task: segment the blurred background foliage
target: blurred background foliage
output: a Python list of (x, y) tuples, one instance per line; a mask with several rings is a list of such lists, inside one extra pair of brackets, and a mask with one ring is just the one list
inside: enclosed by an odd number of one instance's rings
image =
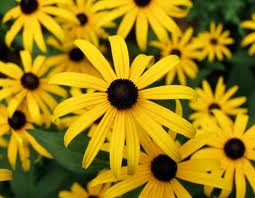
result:
[[(255, 58), (248, 55), (247, 48), (241, 48), (240, 40), (248, 33), (240, 27), (240, 22), (251, 17), (252, 12), (255, 12), (255, 0), (193, 0), (193, 5), (187, 18), (183, 20), (177, 20), (184, 29), (189, 26), (194, 26), (195, 34), (208, 29), (210, 22), (223, 23), (225, 28), (231, 30), (231, 35), (235, 40), (235, 44), (230, 47), (233, 54), (232, 59), (221, 62), (215, 61), (211, 63), (207, 61), (199, 62), (199, 72), (198, 77), (194, 80), (189, 80), (188, 85), (192, 87), (198, 87), (203, 79), (207, 79), (214, 88), (219, 76), (223, 76), (228, 88), (233, 85), (239, 85), (238, 95), (246, 96), (249, 99), (245, 106), (249, 108), (250, 124), (255, 123)], [(32, 169), (28, 172), (23, 172), (19, 164), (14, 173), (14, 179), (10, 182), (0, 182), (0, 194), (5, 197), (32, 198), (46, 198), (57, 197), (59, 190), (69, 189), (72, 183), (76, 181), (85, 186), (88, 181), (94, 177), (99, 170), (108, 167), (107, 155), (102, 151), (89, 169), (85, 171), (81, 168), (81, 163), (84, 150), (88, 142), (88, 138), (83, 134), (79, 135), (71, 144), (68, 150), (63, 146), (63, 131), (53, 127), (49, 129), (37, 128), (30, 133), (37, 139), (37, 141), (53, 154), (54, 160), (43, 159), (34, 153), (32, 156)], [(0, 23), (0, 61), (11, 61), (19, 63), (19, 50), (22, 49), (21, 36), (17, 38), (11, 49), (6, 48), (4, 41), (4, 36), (10, 25)], [(127, 39), (131, 58), (140, 53), (136, 45), (134, 38), (134, 32), (131, 32)], [(13, 0), (0, 0), (0, 20), (5, 12), (17, 4)], [(202, 187), (197, 185), (185, 184), (194, 197), (198, 198), (203, 197), (202, 192)], [(158, 60), (159, 56), (159, 51), (154, 48), (149, 48), (146, 54), (153, 54)], [(7, 155), (1, 155), (1, 168), (8, 167), (7, 159), (3, 157)], [(140, 190), (140, 188), (124, 196), (125, 197), (136, 197)], [(183, 101), (186, 119), (191, 111), (186, 103)], [(247, 197), (254, 197), (250, 187), (247, 187)], [(55, 53), (57, 52), (50, 48), (46, 55)], [(148, 39), (152, 40), (156, 38), (151, 32)], [(170, 103), (163, 104), (171, 109), (174, 105)], [(6, 153), (6, 149), (1, 148), (0, 153)], [(40, 50), (35, 50), (34, 55), (38, 54)], [(116, 30), (108, 30), (113, 34)]]

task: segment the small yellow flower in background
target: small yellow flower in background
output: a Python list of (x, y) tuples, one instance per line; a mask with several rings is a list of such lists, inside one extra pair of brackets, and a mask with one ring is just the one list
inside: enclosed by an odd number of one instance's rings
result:
[[(120, 178), (115, 178), (111, 171), (105, 171), (98, 175), (95, 179), (91, 181), (91, 186), (96, 186), (101, 184), (110, 182), (117, 183), (107, 190), (103, 195), (104, 198), (116, 197), (133, 190), (141, 186), (145, 185), (139, 197), (163, 198), (168, 197), (175, 198), (173, 197), (181, 198), (186, 197), (191, 198), (190, 194), (181, 183), (178, 179), (198, 184), (221, 188), (229, 188), (228, 184), (220, 176), (208, 174), (208, 171), (221, 171), (219, 162), (215, 160), (209, 160), (205, 159), (201, 160), (184, 160), (187, 158), (198, 149), (202, 147), (205, 143), (209, 141), (210, 136), (205, 136), (197, 142), (196, 138), (190, 140), (178, 148), (178, 151), (182, 157), (181, 160), (176, 161), (171, 158), (162, 151), (144, 132), (140, 131), (139, 135), (141, 135), (140, 139), (145, 152), (140, 152), (140, 162), (134, 175), (130, 176), (127, 173), (127, 167), (122, 167), (121, 170)], [(204, 144), (200, 144), (203, 140)]]
[(127, 37), (133, 26), (135, 26), (137, 44), (141, 50), (146, 50), (149, 25), (159, 40), (164, 41), (168, 41), (168, 35), (167, 31), (174, 33), (182, 33), (178, 26), (172, 18), (172, 17), (181, 18), (186, 16), (190, 7), (192, 6), (192, 2), (189, 0), (180, 1), (176, 0), (167, 1), (149, 0), (101, 0), (97, 5), (98, 8), (103, 10), (109, 8), (109, 9), (114, 8), (109, 13), (108, 19), (114, 19), (119, 17), (124, 16), (118, 28), (117, 34), (125, 38)]
[(249, 55), (254, 55), (255, 53), (255, 31), (254, 33), (255, 29), (255, 14), (253, 14), (251, 20), (247, 20), (241, 23), (241, 27), (247, 29), (252, 30), (253, 32), (247, 35), (242, 41), (242, 46), (246, 46), (251, 45), (250, 49), (249, 50)]
[(102, 38), (107, 38), (108, 34), (109, 33), (105, 32), (104, 28), (113, 27), (116, 25), (110, 21), (102, 20), (106, 17), (106, 12), (98, 12), (97, 8), (96, 7), (96, 1), (94, 0), (79, 0), (77, 1), (71, 0), (72, 4), (70, 5), (67, 4), (62, 7), (72, 12), (75, 15), (79, 22), (78, 24), (74, 22), (70, 21), (62, 20), (60, 18), (60, 23), (61, 23), (66, 33), (71, 36), (75, 39), (79, 38), (80, 39), (84, 39), (89, 41), (93, 43), (94, 45), (99, 46), (99, 39)]
[(31, 119), (27, 112), (24, 108), (16, 110), (12, 116), (8, 116), (7, 108), (0, 104), (0, 109), (1, 113), (0, 118), (0, 135), (2, 136), (10, 133), (10, 139), (8, 143), (8, 149), (7, 154), (9, 162), (14, 170), (16, 166), (17, 156), (19, 153), (21, 163), (24, 170), (28, 171), (30, 168), (30, 161), (29, 159), (30, 155), (29, 144), (41, 155), (48, 158), (52, 158), (51, 154), (46, 151), (29, 133), (28, 130), (34, 129), (32, 124)]
[[(238, 114), (234, 122), (223, 113), (215, 109), (213, 112), (218, 123), (213, 122), (209, 122), (207, 128), (202, 128), (208, 133), (212, 132), (217, 133), (217, 137), (212, 139), (208, 143), (208, 147), (202, 149), (198, 151), (193, 155), (192, 159), (205, 159), (220, 160), (222, 168), (220, 171), (212, 171), (211, 174), (220, 176), (224, 177), (226, 181), (230, 183), (232, 188), (234, 181), (236, 186), (236, 198), (245, 198), (246, 186), (245, 176), (252, 188), (255, 194), (255, 170), (251, 162), (255, 160), (255, 126), (253, 126), (246, 131), (246, 128), (248, 120), (248, 115)], [(231, 191), (226, 190), (222, 190), (219, 197), (224, 198), (230, 195)], [(213, 188), (206, 186), (204, 190), (206, 195), (210, 198)]]
[(161, 56), (164, 57), (170, 55), (175, 55), (179, 56), (181, 62), (166, 75), (166, 84), (171, 84), (174, 80), (177, 74), (178, 80), (182, 85), (186, 85), (186, 74), (189, 78), (193, 79), (196, 78), (198, 71), (198, 67), (194, 60), (194, 59), (198, 59), (200, 55), (200, 53), (197, 48), (193, 46), (191, 40), (192, 40), (193, 28), (189, 28), (180, 36), (174, 33), (172, 34), (171, 39), (167, 42), (153, 41), (152, 40), (151, 45), (160, 49), (161, 51)]
[(52, 73), (57, 73), (67, 71), (73, 72), (84, 73), (95, 76), (100, 77), (100, 75), (97, 71), (86, 58), (82, 51), (73, 44), (74, 40), (70, 38), (66, 37), (66, 38), (63, 43), (58, 42), (57, 40), (52, 37), (51, 36), (48, 40), (48, 44), (59, 50), (62, 53), (52, 56), (48, 57), (47, 60), (46, 64), (50, 66), (54, 67)]
[(6, 169), (0, 169), (0, 181), (8, 181), (12, 179), (12, 172), (10, 170)]
[[(139, 160), (140, 145), (135, 122), (139, 123), (160, 147), (164, 150), (166, 154), (176, 160), (180, 158), (173, 140), (170, 138), (162, 127), (163, 125), (175, 131), (188, 137), (193, 137), (196, 132), (193, 126), (185, 119), (170, 110), (150, 101), (151, 100), (188, 99), (193, 99), (196, 95), (195, 91), (189, 87), (178, 85), (170, 85), (144, 89), (162, 77), (179, 63), (179, 58), (174, 55), (166, 57), (154, 64), (153, 56), (138, 55), (130, 66), (128, 50), (124, 40), (119, 36), (113, 36), (109, 38), (112, 52), (115, 71), (97, 48), (87, 41), (78, 39), (75, 43), (84, 53), (88, 59), (101, 75), (102, 79), (96, 77), (81, 73), (66, 72), (58, 74), (51, 79), (49, 83), (63, 85), (80, 88), (90, 88), (96, 90), (94, 93), (89, 93), (68, 99), (58, 105), (54, 111), (54, 115), (55, 119), (84, 108), (89, 108), (89, 110), (70, 126), (64, 136), (64, 142), (66, 146), (79, 134), (88, 127), (96, 120), (102, 116), (103, 117), (90, 141), (83, 158), (83, 167), (88, 168), (102, 146), (109, 131), (112, 127), (112, 133), (110, 145), (110, 165), (116, 176), (119, 176), (122, 160), (124, 144), (126, 140), (128, 155), (128, 165), (130, 174), (134, 172)], [(145, 71), (148, 66), (149, 70)]]
[(226, 114), (230, 116), (232, 115), (236, 115), (239, 113), (246, 113), (248, 109), (239, 107), (244, 104), (247, 100), (246, 97), (239, 97), (231, 98), (237, 91), (238, 90), (238, 86), (234, 86), (227, 90), (222, 78), (221, 76), (218, 80), (214, 93), (212, 90), (209, 84), (205, 79), (202, 84), (202, 88), (197, 88), (196, 90), (198, 94), (198, 99), (190, 102), (190, 106), (193, 111), (195, 111), (190, 115), (190, 119), (194, 122), (193, 123), (196, 127), (200, 127), (204, 121), (205, 120), (210, 119), (214, 119), (214, 117), (212, 113), (212, 111), (216, 109), (220, 110)]
[(54, 85), (48, 85), (48, 77), (50, 77), (49, 68), (45, 64), (46, 57), (42, 56), (37, 56), (33, 62), (32, 57), (28, 51), (21, 51), (20, 53), (22, 64), (24, 69), (22, 70), (18, 65), (9, 62), (7, 63), (0, 62), (0, 72), (8, 77), (4, 79), (0, 79), (0, 85), (2, 88), (0, 91), (0, 100), (7, 99), (9, 103), (8, 108), (9, 115), (12, 116), (16, 109), (21, 105), (26, 105), (32, 120), (37, 124), (42, 124), (51, 120), (51, 110), (53, 110), (57, 104), (56, 100), (54, 98), (50, 93), (54, 94), (59, 96), (66, 97), (67, 95), (66, 91), (62, 88), (58, 86)]
[(74, 183), (71, 188), (71, 191), (61, 191), (59, 194), (59, 198), (71, 198), (69, 197), (76, 198), (102, 198), (103, 193), (112, 185), (110, 184), (99, 185), (95, 187), (90, 187), (89, 183), (87, 186), (87, 190), (86, 190), (81, 186), (77, 183)]
[(197, 38), (194, 39), (194, 45), (201, 48), (201, 59), (208, 57), (209, 61), (211, 62), (215, 60), (216, 59), (220, 61), (224, 60), (224, 54), (229, 60), (232, 56), (231, 52), (227, 47), (227, 45), (230, 45), (234, 43), (234, 41), (230, 36), (229, 38), (230, 32), (231, 31), (226, 30), (225, 32), (223, 29), (223, 25), (221, 24), (216, 25), (214, 22), (211, 22), (210, 27), (210, 31), (200, 33)]
[(7, 33), (5, 38), (7, 46), (10, 47), (12, 42), (16, 36), (20, 31), (23, 27), (22, 40), (23, 38), (23, 46), (25, 50), (32, 52), (33, 46), (33, 40), (41, 50), (46, 53), (47, 49), (42, 31), (41, 25), (43, 26), (57, 38), (63, 41), (64, 37), (64, 32), (60, 25), (56, 21), (52, 16), (63, 18), (63, 19), (76, 22), (78, 23), (78, 21), (74, 15), (66, 10), (55, 5), (59, 3), (62, 4), (70, 4), (70, 0), (52, 0), (48, 1), (44, 0), (17, 0), (18, 5), (10, 10), (4, 15), (3, 20), (4, 23), (8, 21), (13, 19), (15, 20), (10, 29)]

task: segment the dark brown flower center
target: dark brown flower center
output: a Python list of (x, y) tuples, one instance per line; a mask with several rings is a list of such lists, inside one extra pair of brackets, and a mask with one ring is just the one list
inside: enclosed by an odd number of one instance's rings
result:
[(224, 151), (227, 156), (233, 160), (239, 159), (239, 158), (243, 157), (243, 156), (245, 152), (245, 147), (244, 143), (239, 139), (237, 138), (233, 138), (229, 140), (226, 143), (224, 147)]
[(210, 41), (211, 44), (213, 45), (217, 45), (218, 43), (217, 39), (216, 38), (212, 38)]
[(20, 5), (22, 12), (26, 14), (30, 14), (36, 11), (38, 7), (38, 3), (37, 0), (21, 0)]
[(221, 109), (221, 108), (217, 103), (213, 103), (207, 108), (209, 109), (209, 113), (212, 115), (213, 115), (212, 111), (216, 109)]
[(24, 113), (20, 111), (15, 111), (12, 117), (10, 118), (8, 118), (8, 122), (10, 127), (15, 130), (19, 130), (19, 129), (23, 128), (26, 123), (26, 118)]
[(83, 60), (85, 56), (84, 55), (82, 51), (78, 48), (73, 48), (69, 53), (69, 57), (72, 61), (77, 62), (79, 62)]
[(21, 79), (21, 84), (22, 84), (24, 88), (31, 90), (34, 90), (38, 88), (40, 83), (40, 82), (39, 78), (35, 75), (33, 73), (29, 72), (30, 73), (24, 73)]
[(137, 6), (142, 7), (144, 7), (150, 4), (151, 0), (134, 0)]
[(174, 49), (169, 53), (172, 55), (178, 55), (176, 56), (181, 57), (182, 54), (180, 50), (178, 49)]
[(83, 13), (79, 13), (81, 14), (77, 14), (76, 17), (77, 17), (79, 21), (81, 26), (85, 25), (88, 21), (88, 17)]
[(138, 95), (138, 90), (134, 83), (131, 81), (127, 79), (117, 79), (112, 82), (107, 90), (108, 97), (108, 101), (115, 107), (120, 110), (123, 109), (128, 109), (132, 107), (137, 101)]
[(169, 181), (176, 176), (177, 169), (177, 165), (175, 161), (170, 158), (169, 156), (165, 155), (160, 155), (153, 159), (153, 160), (151, 163), (151, 170), (153, 174), (155, 177), (156, 178), (161, 181)]
[(91, 195), (90, 194), (88, 198), (100, 198), (97, 196)]

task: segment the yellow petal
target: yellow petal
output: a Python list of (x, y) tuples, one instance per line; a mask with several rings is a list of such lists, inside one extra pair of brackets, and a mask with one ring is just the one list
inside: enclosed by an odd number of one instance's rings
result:
[(192, 198), (192, 197), (189, 193), (182, 185), (177, 179), (172, 179), (171, 182), (171, 184), (175, 194), (176, 194), (177, 198)]
[(25, 97), (26, 96), (28, 91), (24, 89), (25, 90), (20, 91), (17, 95), (10, 100), (8, 107), (8, 113), (10, 117), (11, 117), (16, 110), (23, 101)]
[(171, 55), (162, 59), (148, 69), (135, 83), (138, 88), (141, 89), (142, 89), (153, 83), (158, 80), (173, 68), (180, 62), (180, 61), (178, 57), (179, 56)]
[(246, 181), (244, 175), (243, 166), (241, 166), (238, 164), (237, 166), (236, 164), (235, 175), (235, 179), (236, 193), (236, 197), (241, 197), (239, 198), (243, 197), (244, 198), (246, 193)]
[(33, 26), (33, 33), (34, 39), (37, 45), (41, 51), (46, 52), (47, 50), (46, 44), (45, 43), (43, 34), (40, 23), (39, 22), (37, 19), (31, 19), (31, 23), (30, 21), (32, 28)]
[(31, 54), (27, 51), (21, 51), (20, 54), (22, 62), (25, 72), (31, 72), (32, 70), (31, 71), (32, 65), (32, 59)]
[(103, 144), (107, 135), (108, 134), (115, 116), (117, 111), (115, 108), (112, 108), (108, 106), (107, 112), (98, 126), (87, 147), (83, 158), (83, 162), (82, 165), (85, 169), (88, 168), (96, 156)]
[(15, 79), (20, 80), (21, 76), (22, 78), (23, 72), (20, 68), (20, 67), (15, 64), (11, 63), (8, 63), (6, 64), (2, 62), (0, 62), (0, 72), (10, 77)]
[(237, 115), (234, 125), (234, 136), (240, 137), (241, 136), (242, 136), (246, 128), (248, 121), (249, 117), (246, 115), (238, 114), (240, 115)]
[(19, 17), (14, 23), (11, 27), (9, 31), (6, 33), (5, 40), (7, 46), (10, 47), (12, 42), (17, 34), (18, 34), (22, 27), (23, 27), (24, 23), (24, 19), (23, 17)]
[(111, 67), (111, 66), (108, 62), (104, 57), (100, 51), (93, 45), (87, 41), (85, 40), (76, 40), (74, 43), (75, 45), (81, 49), (88, 59), (92, 64), (99, 72), (105, 80), (109, 83), (110, 83), (115, 79), (117, 78)]
[(12, 179), (12, 172), (10, 170), (6, 169), (0, 169), (0, 181), (7, 181)]
[(146, 50), (147, 46), (148, 29), (148, 19), (147, 19), (145, 14), (141, 12), (139, 12), (137, 16), (136, 27), (136, 37), (137, 43), (140, 49), (144, 51)]
[(28, 92), (27, 97), (26, 95), (27, 100), (27, 104), (30, 115), (32, 119), (36, 124), (40, 125), (41, 123), (41, 118), (39, 105), (37, 103), (33, 95), (33, 94)]
[(220, 161), (216, 160), (208, 159), (190, 159), (192, 160), (188, 160), (178, 163), (178, 169), (185, 170), (195, 171), (206, 172), (210, 171), (219, 170), (221, 167)]
[(87, 74), (82, 73), (68, 72), (64, 72), (55, 75), (49, 80), (49, 84), (56, 84), (63, 85), (80, 88), (89, 88), (105, 92), (109, 86), (105, 81)]
[(11, 134), (10, 140), (8, 146), (7, 154), (9, 162), (12, 168), (15, 169), (16, 167), (16, 163), (18, 151), (18, 147), (17, 142), (14, 136), (12, 135)]

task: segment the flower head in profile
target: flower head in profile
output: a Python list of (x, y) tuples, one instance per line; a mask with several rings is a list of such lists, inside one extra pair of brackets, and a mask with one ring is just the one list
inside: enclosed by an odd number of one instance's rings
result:
[(97, 5), (98, 9), (114, 8), (109, 13), (105, 20), (114, 19), (119, 17), (124, 16), (118, 28), (117, 34), (125, 38), (130, 32), (133, 26), (135, 26), (136, 36), (137, 43), (140, 49), (145, 50), (147, 46), (147, 40), (149, 27), (151, 27), (153, 31), (159, 40), (163, 41), (167, 41), (168, 37), (168, 31), (172, 33), (181, 33), (181, 31), (176, 23), (171, 17), (181, 18), (186, 16), (193, 3), (189, 0), (182, 1), (174, 0), (169, 1), (147, 0), (101, 0)]
[(174, 33), (173, 32), (171, 39), (167, 42), (153, 41), (152, 40), (151, 45), (160, 49), (161, 51), (161, 56), (164, 57), (170, 55), (175, 55), (179, 56), (180, 60), (180, 63), (176, 65), (176, 67), (171, 70), (166, 76), (166, 82), (167, 84), (171, 84), (174, 80), (177, 75), (179, 83), (183, 85), (186, 85), (186, 76), (192, 79), (194, 79), (197, 75), (198, 71), (198, 67), (194, 60), (199, 58), (198, 57), (200, 56), (200, 52), (199, 52), (197, 47), (192, 45), (194, 44), (190, 41), (192, 40), (193, 28), (188, 28), (181, 36)]
[[(214, 110), (213, 112), (218, 123), (208, 121), (207, 127), (203, 127), (204, 133), (215, 133), (218, 135), (216, 137), (211, 139), (207, 144), (208, 146), (196, 152), (192, 157), (192, 159), (208, 159), (217, 160), (221, 161), (221, 167), (222, 167), (220, 171), (211, 171), (211, 174), (221, 176), (231, 185), (231, 190), (222, 190), (219, 196), (220, 198), (224, 198), (229, 196), (231, 192), (233, 184), (235, 181), (236, 197), (239, 198), (244, 198), (246, 190), (246, 179), (250, 184), (255, 194), (255, 171), (254, 167), (251, 162), (255, 160), (255, 125), (246, 130), (246, 128), (248, 121), (248, 116), (243, 114), (238, 114), (234, 123), (229, 117), (228, 117), (220, 111)], [(213, 191), (212, 187), (205, 186), (204, 190), (206, 195), (210, 198)]]
[(12, 172), (10, 170), (6, 169), (0, 169), (0, 181), (8, 181), (12, 179)]
[(69, 35), (74, 38), (78, 38), (87, 40), (94, 44), (94, 45), (99, 46), (99, 39), (102, 38), (107, 38), (108, 35), (104, 29), (104, 28), (113, 27), (116, 25), (110, 21), (112, 20), (102, 20), (106, 17), (106, 12), (98, 10), (96, 4), (98, 3), (94, 0), (81, 0), (77, 1), (71, 0), (71, 5), (67, 4), (63, 5), (63, 9), (64, 8), (68, 10), (75, 15), (77, 19), (79, 22), (78, 24), (73, 21), (59, 20), (62, 25), (64, 29), (68, 34)]
[(60, 51), (60, 53), (59, 54), (48, 57), (47, 60), (46, 65), (54, 67), (52, 73), (57, 73), (65, 71), (69, 72), (73, 72), (84, 73), (95, 76), (100, 77), (100, 75), (97, 71), (91, 64), (81, 50), (73, 44), (74, 40), (72, 38), (68, 37), (65, 38), (64, 42), (58, 42), (56, 38), (50, 37), (48, 40), (48, 44), (56, 49)]
[(208, 174), (208, 171), (220, 171), (220, 163), (216, 160), (210, 160), (204, 159), (200, 160), (194, 159), (184, 160), (207, 142), (211, 136), (199, 136), (196, 138), (190, 140), (178, 148), (178, 151), (182, 157), (180, 160), (176, 161), (164, 153), (144, 132), (140, 131), (141, 139), (141, 143), (145, 152), (140, 152), (140, 162), (134, 175), (130, 176), (127, 173), (127, 168), (122, 166), (121, 171), (120, 178), (115, 178), (111, 171), (103, 172), (90, 182), (92, 186), (110, 182), (118, 182), (107, 190), (103, 195), (104, 198), (117, 197), (141, 186), (145, 185), (139, 197), (146, 197), (159, 198), (172, 197), (182, 198), (184, 197), (191, 198), (190, 194), (179, 180), (220, 188), (229, 188), (227, 183), (220, 176)]
[(22, 166), (25, 171), (28, 171), (30, 168), (30, 149), (29, 147), (30, 145), (41, 155), (48, 158), (52, 158), (51, 154), (37, 142), (34, 138), (28, 131), (34, 128), (32, 124), (31, 119), (25, 108), (18, 109), (14, 112), (12, 116), (9, 117), (6, 106), (0, 105), (1, 114), (0, 117), (0, 132), (1, 136), (6, 135), (10, 135), (10, 139), (8, 143), (7, 149), (7, 154), (9, 162), (14, 170), (16, 166), (17, 156), (19, 155)]
[(254, 55), (255, 53), (255, 31), (254, 33), (255, 29), (255, 14), (253, 14), (251, 20), (247, 20), (242, 22), (241, 25), (242, 28), (248, 29), (254, 32), (248, 34), (242, 41), (242, 46), (246, 46), (251, 45), (250, 49), (249, 50), (249, 55)]
[(238, 86), (234, 86), (227, 90), (222, 78), (221, 76), (218, 80), (216, 87), (214, 92), (213, 92), (211, 87), (205, 79), (202, 84), (202, 88), (197, 88), (196, 90), (198, 94), (198, 98), (197, 100), (193, 100), (189, 103), (191, 108), (194, 112), (190, 115), (190, 119), (194, 122), (193, 124), (197, 127), (201, 126), (203, 122), (209, 118), (210, 119), (214, 119), (214, 115), (213, 115), (212, 111), (216, 109), (221, 111), (230, 116), (235, 115), (239, 113), (246, 113), (248, 109), (240, 107), (242, 105), (246, 102), (246, 97), (239, 97), (231, 98), (237, 91), (238, 90)]
[[(182, 117), (150, 100), (189, 99), (196, 97), (195, 91), (189, 87), (177, 85), (170, 85), (151, 88), (145, 88), (160, 79), (180, 62), (177, 56), (168, 56), (154, 64), (153, 57), (142, 55), (137, 56), (130, 67), (128, 50), (124, 40), (119, 36), (113, 36), (109, 38), (111, 46), (115, 72), (113, 70), (111, 66), (97, 48), (87, 41), (78, 39), (75, 43), (84, 53), (88, 59), (101, 75), (103, 79), (81, 73), (64, 72), (56, 75), (51, 79), (49, 83), (81, 88), (90, 88), (96, 91), (92, 93), (87, 93), (80, 96), (70, 98), (58, 105), (54, 111), (54, 117), (57, 118), (84, 108), (90, 109), (70, 126), (65, 134), (64, 141), (66, 146), (79, 134), (88, 127), (96, 120), (102, 116), (103, 117), (99, 124), (86, 149), (83, 160), (83, 167), (87, 168), (91, 163), (104, 143), (105, 139), (112, 127), (112, 133), (110, 145), (110, 165), (116, 176), (119, 176), (122, 160), (124, 143), (126, 142), (128, 153), (128, 163), (130, 172), (134, 172), (135, 168), (138, 163), (140, 149), (140, 145), (136, 127), (136, 122), (141, 125), (157, 144), (164, 150), (167, 155), (176, 160), (180, 158), (173, 140), (170, 138), (162, 127), (163, 125), (188, 137), (193, 137), (196, 132), (192, 125)], [(149, 70), (145, 71), (148, 66)]]
[(69, 21), (78, 22), (75, 16), (70, 12), (60, 7), (56, 6), (58, 4), (70, 4), (70, 0), (53, 0), (49, 1), (43, 0), (17, 0), (18, 5), (10, 10), (5, 14), (3, 18), (3, 22), (6, 22), (10, 20), (15, 20), (10, 29), (7, 33), (5, 38), (6, 44), (10, 47), (12, 42), (16, 36), (21, 30), (23, 28), (22, 36), (23, 46), (25, 50), (32, 52), (33, 46), (33, 41), (37, 44), (38, 48), (44, 52), (47, 50), (41, 26), (43, 26), (57, 38), (60, 40), (64, 40), (64, 32), (60, 25), (58, 24), (53, 16), (57, 17), (56, 16)]
[(210, 31), (200, 33), (196, 39), (194, 41), (194, 45), (201, 48), (201, 59), (203, 59), (207, 57), (210, 62), (214, 61), (216, 59), (220, 61), (224, 60), (224, 54), (229, 60), (232, 56), (231, 51), (226, 47), (229, 45), (233, 44), (234, 40), (229, 36), (230, 32), (227, 30), (223, 31), (223, 25), (221, 24), (216, 25), (214, 22), (211, 22), (210, 27)]
[(59, 198), (71, 198), (69, 197), (76, 198), (102, 198), (103, 196), (102, 197), (103, 193), (111, 186), (110, 182), (109, 184), (103, 184), (93, 187), (92, 188), (89, 183), (87, 186), (87, 189), (85, 189), (80, 185), (78, 183), (74, 183), (71, 188), (71, 191), (61, 191), (59, 194)]
[(0, 62), (0, 72), (6, 75), (8, 77), (0, 80), (0, 85), (2, 88), (0, 91), (0, 100), (7, 99), (9, 103), (8, 108), (9, 115), (12, 116), (17, 108), (21, 105), (26, 105), (29, 113), (33, 122), (37, 124), (42, 124), (51, 120), (51, 110), (53, 110), (57, 104), (57, 103), (52, 94), (64, 97), (67, 95), (66, 91), (62, 88), (58, 86), (48, 84), (48, 77), (50, 77), (49, 68), (45, 64), (46, 57), (38, 55), (33, 62), (31, 55), (28, 51), (21, 51), (20, 53), (23, 69), (22, 69), (17, 65), (13, 63), (9, 62), (6, 63)]

